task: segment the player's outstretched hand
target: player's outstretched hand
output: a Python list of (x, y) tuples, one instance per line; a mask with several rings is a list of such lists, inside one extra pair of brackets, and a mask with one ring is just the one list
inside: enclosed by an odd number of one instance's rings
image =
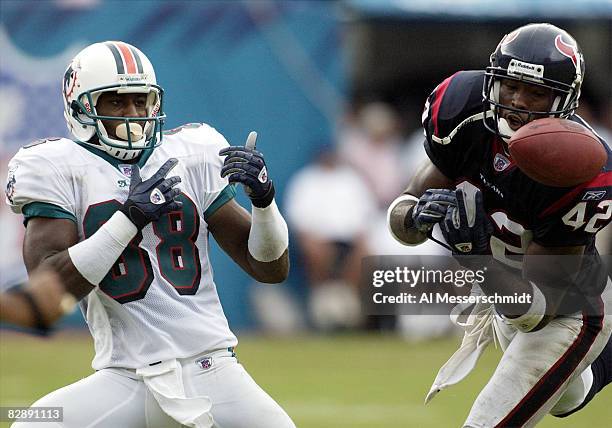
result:
[(489, 253), (489, 243), (493, 230), (492, 224), (488, 217), (484, 208), (482, 193), (478, 190), (473, 197), (466, 197), (462, 189), (455, 190), (457, 205), (449, 208), (446, 213), (443, 224), (441, 226), (442, 233), (447, 242), (451, 246), (454, 255), (480, 255)]
[(268, 176), (267, 170), (263, 155), (255, 149), (257, 135), (255, 132), (251, 132), (248, 137), (245, 146), (232, 146), (222, 149), (219, 153), (220, 156), (226, 156), (221, 172), (222, 177), (228, 176), (229, 183), (241, 183), (244, 187), (247, 194), (255, 207), (264, 208), (270, 205), (274, 197), (275, 192), (273, 183)]
[(140, 230), (149, 223), (158, 220), (160, 216), (170, 211), (177, 210), (181, 207), (182, 203), (174, 199), (179, 195), (180, 190), (174, 187), (181, 181), (180, 177), (176, 176), (165, 178), (171, 169), (178, 165), (178, 160), (174, 158), (169, 158), (153, 176), (142, 182), (138, 165), (132, 165), (131, 179), (128, 198), (120, 209), (136, 226)]
[(443, 221), (449, 208), (457, 205), (456, 195), (454, 190), (446, 189), (428, 189), (421, 197), (412, 212), (413, 223), (416, 228), (423, 233), (427, 233), (433, 228), (435, 224)]

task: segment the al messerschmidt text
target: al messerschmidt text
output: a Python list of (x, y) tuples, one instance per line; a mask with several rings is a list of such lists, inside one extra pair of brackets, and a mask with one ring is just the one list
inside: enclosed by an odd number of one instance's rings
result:
[(374, 303), (379, 304), (411, 304), (422, 303), (473, 304), (481, 303), (488, 304), (513, 304), (521, 303), (531, 304), (532, 296), (528, 293), (514, 293), (511, 295), (502, 295), (498, 294), (488, 295), (454, 295), (447, 293), (425, 293), (419, 294), (406, 292), (395, 295), (386, 295), (380, 292), (372, 294)]

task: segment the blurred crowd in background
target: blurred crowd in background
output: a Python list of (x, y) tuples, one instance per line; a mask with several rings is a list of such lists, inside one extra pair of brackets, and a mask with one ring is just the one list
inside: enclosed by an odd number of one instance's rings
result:
[[(562, 7), (563, 1), (548, 1), (548, 10), (520, 0), (521, 8), (493, 10), (485, 2), (473, 2), (471, 11), (459, 5), (455, 14), (442, 11), (448, 2), (434, 1), (396, 9), (397, 2), (346, 1), (334, 2), (265, 1), (241, 2), (165, 2), (135, 23), (119, 17), (115, 29), (103, 27), (119, 3), (94, 0), (41, 2), (4, 1), (0, 29), (0, 92), (3, 101), (0, 112), (1, 173), (19, 146), (35, 138), (65, 134), (59, 95), (62, 66), (81, 46), (104, 39), (121, 39), (139, 46), (152, 60), (168, 96), (166, 108), (174, 126), (190, 121), (208, 121), (238, 145), (250, 129), (258, 129), (272, 178), (279, 186), (279, 202), (291, 231), (292, 273), (285, 287), (255, 286), (224, 259), (213, 262), (222, 302), (233, 327), (289, 335), (308, 331), (329, 332), (367, 330), (394, 332), (414, 341), (453, 333), (448, 316), (428, 315), (373, 317), (362, 313), (360, 284), (361, 260), (368, 255), (445, 255), (448, 251), (431, 241), (415, 248), (400, 246), (387, 231), (386, 212), (389, 203), (402, 192), (425, 156), (420, 118), (426, 96), (441, 81), (459, 69), (484, 69), (489, 55), (505, 32), (530, 21), (550, 21), (569, 30), (582, 45), (588, 68), (579, 112), (608, 142), (612, 141), (612, 98), (609, 77), (612, 72), (612, 12), (605, 2), (589, 2), (580, 12)], [(0, 214), (3, 260), (0, 264), (0, 285), (5, 288), (23, 279), (25, 273), (18, 254), (23, 232), (22, 221), (3, 204)], [(611, 254), (610, 226), (605, 237), (600, 233), (600, 253)], [(152, 2), (138, 1), (120, 6), (129, 9), (147, 8)], [(83, 326), (79, 315), (74, 314), (67, 326)], [(56, 25), (66, 30), (63, 34), (43, 33)], [(97, 17), (97, 25), (82, 31), (91, 16)], [(24, 72), (32, 78), (26, 84), (17, 77)], [(43, 105), (35, 87), (46, 91)], [(28, 118), (21, 123), (15, 112)], [(167, 27), (156, 26), (161, 18)], [(184, 64), (197, 64), (195, 71)]]
[[(448, 250), (430, 240), (418, 247), (406, 247), (395, 241), (387, 231), (386, 212), (389, 203), (403, 191), (418, 166), (427, 157), (423, 148), (424, 135), (421, 128), (411, 130), (403, 128), (401, 115), (392, 105), (382, 100), (351, 107), (340, 122), (335, 140), (322, 147), (308, 164), (291, 177), (286, 191), (285, 212), (296, 241), (298, 262), (303, 265), (308, 288), (307, 316), (311, 326), (320, 331), (334, 331), (356, 328), (396, 331), (409, 340), (420, 340), (453, 333), (453, 329), (448, 317), (439, 315), (383, 317), (368, 316), (361, 311), (360, 297), (364, 290), (360, 289), (360, 271), (362, 257), (377, 255), (449, 255)], [(609, 142), (612, 135), (612, 126), (594, 111), (588, 99), (582, 102), (578, 113), (595, 126), (598, 133)], [(612, 231), (609, 227), (598, 235), (597, 245), (601, 254), (612, 254)], [(286, 330), (294, 321), (293, 328), (299, 329), (304, 325), (293, 315), (289, 323), (274, 318), (265, 324), (271, 332), (280, 324)], [(294, 305), (277, 297), (273, 305)], [(261, 291), (266, 294), (285, 293), (281, 289)], [(264, 309), (261, 318), (267, 321)]]

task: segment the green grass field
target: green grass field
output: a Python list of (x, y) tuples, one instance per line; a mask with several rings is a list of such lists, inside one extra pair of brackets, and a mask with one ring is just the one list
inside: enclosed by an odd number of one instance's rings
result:
[[(372, 335), (326, 337), (309, 336), (292, 339), (275, 339), (253, 336), (242, 336), (237, 350), (239, 358), (257, 382), (277, 400), (293, 418), (298, 427), (314, 428), (460, 427), (473, 400), (493, 370), (500, 353), (491, 348), (482, 359), (476, 371), (462, 383), (442, 393), (426, 407), (422, 402), (439, 367), (455, 349), (458, 338), (415, 345), (407, 343), (395, 337)], [(0, 337), (0, 406), (26, 405), (48, 392), (77, 380), (91, 373), (92, 346), (90, 338), (85, 336), (56, 336), (48, 341), (21, 335), (3, 333)], [(583, 410), (575, 415), (565, 419), (546, 418), (538, 427), (607, 428), (612, 427), (612, 388), (608, 388)]]

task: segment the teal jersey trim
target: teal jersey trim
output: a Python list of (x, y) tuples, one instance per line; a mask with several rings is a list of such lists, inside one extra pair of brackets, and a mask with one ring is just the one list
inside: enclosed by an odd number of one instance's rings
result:
[[(102, 150), (93, 147), (85, 143), (79, 141), (75, 141), (79, 146), (87, 150), (93, 154), (100, 157), (109, 163), (121, 172), (118, 165), (134, 164), (130, 162), (118, 159), (111, 156), (107, 153)], [(143, 150), (136, 163), (141, 169), (145, 164), (153, 152), (154, 148)]]
[(69, 219), (76, 223), (77, 223), (77, 219), (73, 214), (58, 206), (53, 204), (41, 202), (33, 202), (26, 205), (22, 208), (22, 212), (25, 218), (24, 221), (25, 226), (29, 220), (34, 217), (39, 217), (63, 219)]
[(227, 185), (220, 193), (210, 206), (206, 210), (203, 215), (204, 219), (206, 220), (212, 216), (217, 210), (236, 196), (235, 185)]

